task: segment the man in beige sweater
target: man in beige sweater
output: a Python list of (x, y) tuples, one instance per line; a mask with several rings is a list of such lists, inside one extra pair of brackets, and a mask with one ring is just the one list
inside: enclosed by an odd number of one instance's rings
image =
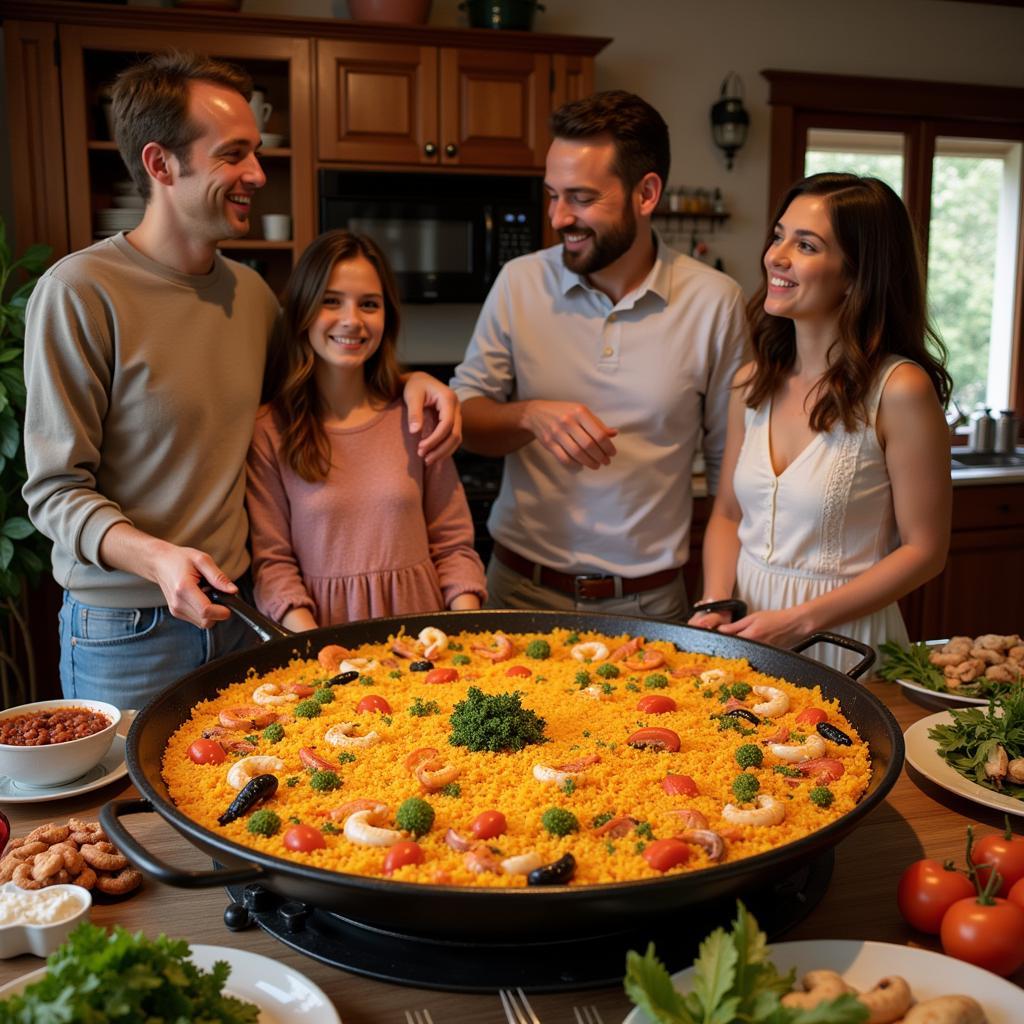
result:
[[(60, 622), (62, 686), (65, 696), (105, 699), (122, 707), (137, 707), (193, 668), (252, 642), (251, 633), (199, 589), (202, 582), (230, 594), (246, 583), (249, 561), (244, 494), (245, 461), (259, 402), (268, 342), (279, 311), (275, 295), (254, 271), (217, 253), (217, 242), (247, 235), (253, 198), (266, 181), (257, 153), (261, 138), (248, 103), (252, 83), (241, 69), (192, 55), (162, 53), (123, 73), (114, 88), (114, 111), (117, 145), (147, 206), (139, 227), (59, 260), (41, 279), (28, 306), (25, 362), (28, 399), (25, 434), (28, 480), (23, 490), (33, 523), (54, 542), (52, 570), (65, 592)], [(429, 378), (415, 374), (406, 393), (411, 429), (420, 429), (423, 402), (439, 406), (441, 426), (419, 444), (430, 460), (449, 454), (459, 441), (457, 403)]]

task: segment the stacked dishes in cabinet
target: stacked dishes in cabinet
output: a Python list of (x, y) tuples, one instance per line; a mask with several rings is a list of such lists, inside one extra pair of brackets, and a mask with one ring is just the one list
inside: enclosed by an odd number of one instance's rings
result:
[(96, 211), (94, 227), (94, 237), (99, 239), (113, 236), (122, 231), (128, 231), (138, 226), (144, 213), (145, 201), (130, 178), (114, 182), (112, 189), (112, 207)]

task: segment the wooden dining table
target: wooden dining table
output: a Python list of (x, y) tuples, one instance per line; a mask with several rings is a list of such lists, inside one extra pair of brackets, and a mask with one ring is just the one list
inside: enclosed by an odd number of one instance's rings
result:
[[(890, 795), (836, 848), (834, 873), (824, 898), (803, 921), (783, 935), (784, 940), (844, 939), (873, 940), (940, 950), (938, 939), (915, 932), (900, 918), (896, 903), (897, 882), (906, 865), (922, 857), (963, 862), (967, 826), (974, 824), (976, 836), (1003, 829), (1003, 815), (938, 788), (906, 766)], [(406, 1011), (429, 1010), (435, 1024), (499, 1024), (506, 1019), (497, 995), (413, 988), (362, 977), (306, 957), (255, 927), (239, 932), (228, 931), (222, 917), (228, 902), (224, 889), (186, 890), (172, 888), (147, 878), (138, 894), (119, 902), (93, 904), (91, 921), (104, 926), (119, 925), (154, 936), (161, 932), (196, 943), (228, 946), (264, 955), (303, 973), (330, 996), (344, 1024), (406, 1024)], [(105, 802), (138, 795), (128, 778), (75, 798), (39, 803), (0, 803), (16, 837), (47, 821), (65, 822), (71, 816), (95, 820)], [(575, 1024), (574, 1007), (596, 1007), (604, 1024), (619, 1024), (632, 1007), (620, 986), (583, 991), (529, 993), (531, 1003), (542, 1024)], [(126, 826), (154, 855), (182, 869), (209, 870), (211, 861), (155, 813), (126, 818)], [(873, 680), (864, 684), (889, 707), (903, 729), (936, 710), (916, 702), (898, 685)], [(39, 967), (42, 961), (28, 954), (0, 962), (0, 986)], [(1024, 968), (1010, 979), (1022, 988), (1020, 1021), (1024, 1021)], [(1015, 830), (1022, 830), (1019, 816), (1012, 821)]]

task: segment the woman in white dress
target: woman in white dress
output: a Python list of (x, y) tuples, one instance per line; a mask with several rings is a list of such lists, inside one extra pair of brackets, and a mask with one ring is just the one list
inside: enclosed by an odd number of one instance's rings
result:
[[(733, 623), (721, 614), (697, 614), (690, 623), (787, 648), (817, 630), (830, 629), (877, 647), (887, 640), (906, 643), (908, 637), (896, 601), (942, 570), (949, 545), (951, 494), (949, 436), (942, 412), (952, 383), (943, 366), (944, 348), (927, 323), (921, 262), (906, 209), (893, 191), (879, 180), (844, 174), (818, 174), (796, 183), (780, 204), (763, 256), (765, 281), (749, 306), (754, 358), (734, 378), (721, 483), (704, 540), (704, 602), (736, 595), (748, 604), (749, 614)], [(842, 652), (830, 647), (821, 658), (838, 665)]]

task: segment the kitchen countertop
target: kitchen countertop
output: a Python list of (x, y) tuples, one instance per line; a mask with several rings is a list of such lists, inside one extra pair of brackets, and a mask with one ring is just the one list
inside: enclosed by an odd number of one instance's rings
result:
[[(888, 797), (837, 847), (834, 875), (823, 900), (803, 922), (786, 934), (785, 939), (870, 939), (938, 950), (937, 939), (913, 932), (900, 919), (895, 904), (896, 883), (905, 865), (922, 857), (963, 860), (966, 825), (974, 823), (979, 835), (1002, 829), (1001, 815), (943, 791), (921, 777), (912, 780), (906, 768)], [(147, 879), (140, 893), (122, 902), (93, 905), (92, 921), (109, 927), (115, 923), (153, 935), (160, 931), (198, 943), (231, 946), (268, 956), (306, 974), (330, 996), (345, 1024), (404, 1024), (406, 1009), (429, 1009), (436, 1024), (498, 1024), (505, 1020), (496, 995), (450, 993), (399, 986), (360, 977), (302, 956), (255, 928), (239, 933), (228, 932), (221, 919), (227, 902), (223, 889), (181, 891)], [(125, 780), (79, 798), (42, 804), (20, 803), (4, 805), (16, 838), (37, 825), (74, 816), (93, 820), (104, 802), (138, 796), (133, 786)], [(631, 1008), (620, 987), (581, 992), (531, 995), (531, 1001), (543, 1024), (571, 1024), (575, 1005), (596, 1004), (606, 1024), (618, 1024)], [(211, 862), (157, 815), (133, 815), (125, 821), (130, 830), (157, 856), (182, 869), (208, 870)], [(873, 680), (865, 685), (889, 706), (903, 729), (933, 711), (910, 700), (903, 689)], [(42, 960), (24, 955), (0, 962), (0, 986), (40, 966)], [(1011, 979), (1024, 987), (1023, 969)]]

